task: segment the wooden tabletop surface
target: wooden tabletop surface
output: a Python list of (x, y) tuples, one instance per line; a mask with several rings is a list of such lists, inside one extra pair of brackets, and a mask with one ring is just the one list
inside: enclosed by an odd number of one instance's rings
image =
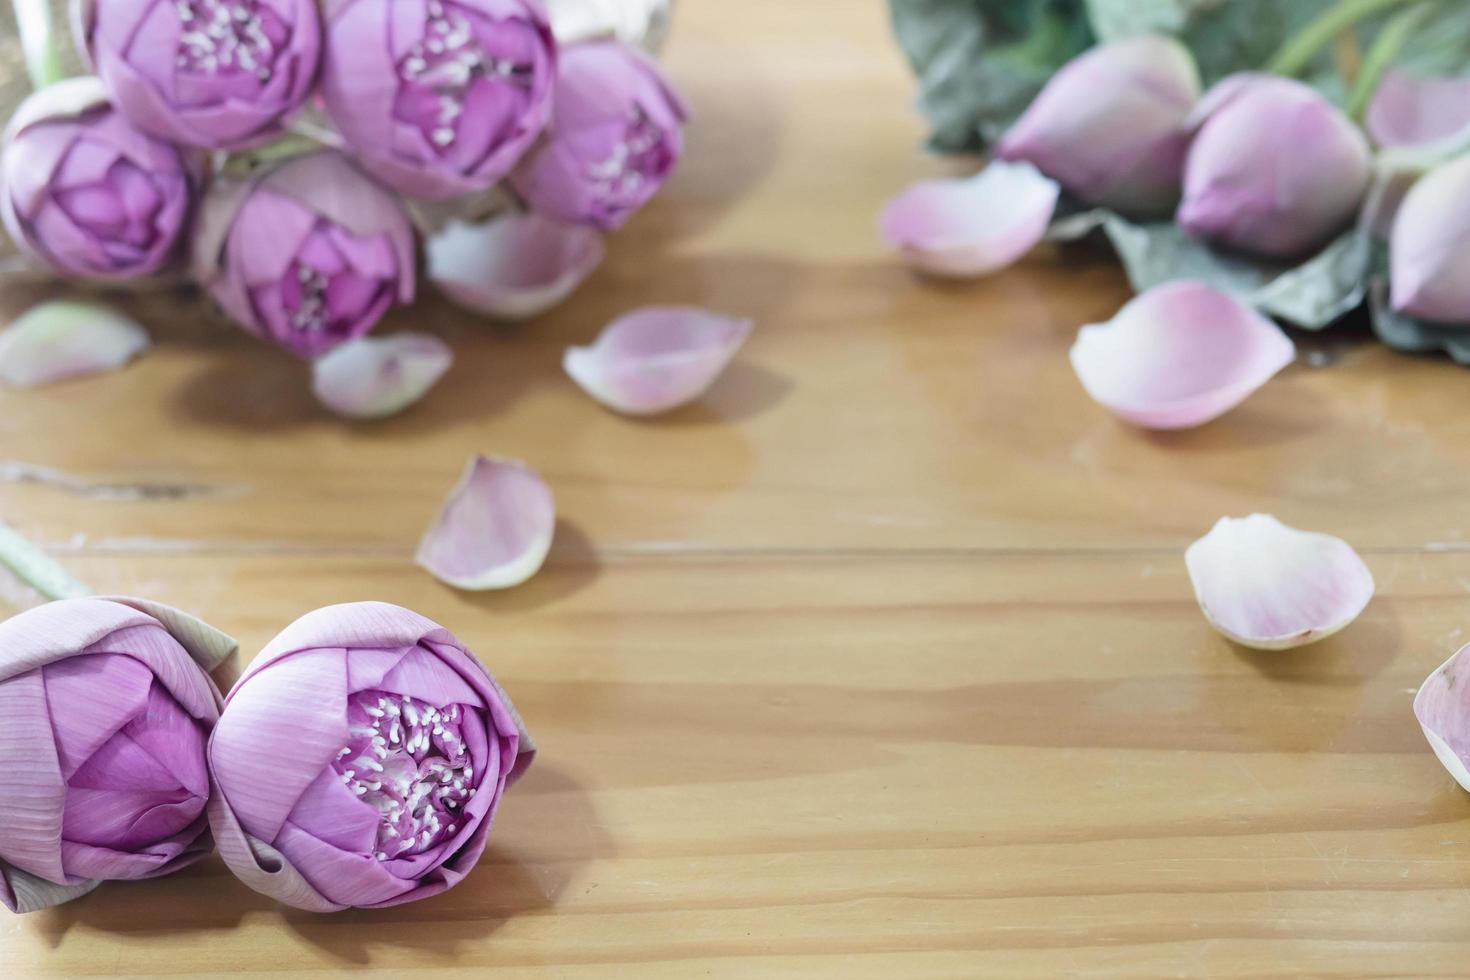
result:
[[(110, 885), (61, 909), (0, 920), (0, 975), (293, 976), (360, 970), (389, 978), (460, 966), (498, 977), (586, 977), (1427, 976), (1470, 972), (1470, 802), (1429, 753), (1409, 708), (1418, 682), (1470, 635), (1470, 373), (1442, 361), (1392, 355), (1352, 329), (1302, 341), (1308, 356), (1227, 418), (1196, 432), (1152, 436), (1117, 424), (1082, 394), (1065, 356), (1078, 325), (1110, 316), (1127, 292), (1105, 249), (1042, 250), (1018, 268), (977, 283), (942, 287), (912, 278), (875, 240), (876, 209), (910, 180), (958, 167), (921, 156), (911, 85), (876, 0), (685, 0), (667, 60), (698, 111), (686, 164), (668, 192), (612, 242), (608, 263), (571, 303), (535, 324), (498, 328), (455, 311), (431, 292), (382, 328), (431, 328), (454, 343), (459, 362), (428, 401), (395, 421), (355, 426), (324, 416), (307, 393), (305, 368), (261, 344), (203, 323), (186, 296), (131, 302), (161, 340), (149, 357), (115, 376), (0, 397), (0, 515), (47, 546), (97, 590), (148, 596), (186, 608), (237, 635), (250, 653), (297, 615), (322, 604), (375, 597), (407, 605), (450, 627), (479, 652), (512, 693), (541, 744), (538, 765), (507, 797), (484, 861), (461, 887), (403, 908), (319, 916), (282, 909), (235, 882), (216, 859), (164, 881)], [(1192, 599), (1181, 550), (1222, 515), (1259, 511), (1347, 538), (1366, 555), (1380, 592), (1361, 620), (1338, 637), (1294, 654), (1248, 654), (1210, 632)], [(689, 302), (757, 319), (747, 351), (702, 403), (657, 421), (631, 421), (603, 412), (560, 374), (560, 352), (630, 307)], [(522, 589), (474, 596), (439, 585), (411, 563), (413, 545), (471, 453), (523, 457), (553, 484), (562, 520), (548, 567)], [(0, 302), (10, 315), (40, 294), (8, 288)]]

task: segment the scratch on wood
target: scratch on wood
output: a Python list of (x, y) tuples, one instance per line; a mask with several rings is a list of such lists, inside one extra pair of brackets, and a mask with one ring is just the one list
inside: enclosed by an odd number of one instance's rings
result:
[(54, 488), (75, 495), (97, 500), (173, 500), (213, 496), (242, 496), (250, 489), (243, 486), (223, 486), (178, 482), (115, 482), (95, 481), (46, 466), (15, 460), (0, 461), (0, 482), (33, 485)]

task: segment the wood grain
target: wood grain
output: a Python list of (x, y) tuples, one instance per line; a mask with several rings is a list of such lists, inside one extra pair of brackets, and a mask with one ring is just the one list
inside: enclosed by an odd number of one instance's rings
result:
[[(668, 63), (698, 109), (687, 164), (667, 194), (612, 242), (610, 261), (568, 306), (524, 328), (489, 327), (427, 295), (384, 328), (430, 328), (452, 340), (460, 361), (428, 402), (396, 421), (354, 427), (322, 416), (306, 393), (302, 366), (209, 323), (189, 295), (126, 300), (162, 337), (155, 353), (116, 376), (29, 393), (0, 392), (0, 512), (101, 590), (148, 595), (193, 610), (257, 649), (295, 615), (328, 602), (380, 597), (410, 606), (456, 630), (498, 673), (539, 738), (541, 759), (505, 802), (485, 863), (457, 890), (412, 907), (320, 917), (280, 909), (239, 885), (213, 859), (168, 881), (112, 885), (57, 911), (0, 919), (0, 976), (295, 976), (455, 969), (498, 977), (1464, 976), (1470, 966), (1470, 803), (1436, 764), (1409, 712), (1413, 688), (1470, 630), (1470, 427), (1464, 370), (1382, 351), (1354, 327), (1302, 342), (1325, 367), (1296, 366), (1231, 416), (1198, 432), (1152, 437), (1116, 425), (1081, 394), (1064, 355), (1078, 324), (1110, 315), (1127, 289), (1104, 251), (1043, 252), (1001, 277), (953, 288), (918, 282), (881, 251), (872, 226), (882, 200), (910, 180), (959, 166), (920, 157), (911, 86), (875, 1), (689, 0), (681, 5)], [(1360, 623), (1295, 655), (1246, 654), (1213, 635), (1194, 606), (1180, 550), (1222, 514), (1256, 511), (1344, 535), (1364, 550), (1381, 590)], [(745, 355), (701, 404), (663, 420), (635, 422), (602, 413), (559, 374), (559, 352), (628, 307), (683, 301), (755, 316), (760, 326)], [(472, 451), (523, 456), (553, 483), (563, 519), (547, 570), (520, 590), (478, 597), (443, 588), (411, 565), (411, 546)], [(39, 294), (9, 290), (0, 305), (13, 312)]]

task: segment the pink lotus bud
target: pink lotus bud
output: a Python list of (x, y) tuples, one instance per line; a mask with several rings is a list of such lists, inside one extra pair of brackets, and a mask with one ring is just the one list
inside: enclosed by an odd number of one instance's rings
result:
[(1390, 235), (1391, 304), (1396, 310), (1431, 321), (1458, 324), (1470, 323), (1470, 237), (1465, 230), (1470, 227), (1470, 156), (1461, 156), (1437, 167), (1413, 185), (1397, 211)]
[(62, 902), (91, 890), (99, 881), (147, 878), (167, 874), (202, 857), (212, 849), (204, 814), (209, 790), (205, 751), (208, 732), (219, 716), (220, 694), (206, 673), (235, 651), (234, 641), (179, 611), (135, 599), (82, 598), (52, 602), (0, 622), (0, 901), (14, 911), (29, 911)]
[(479, 859), (503, 791), (531, 762), (533, 751), (506, 696), (485, 669), (448, 630), (406, 609), (381, 602), (358, 602), (319, 609), (294, 622), (265, 648), (230, 693), (208, 749), (215, 791), (208, 814), (223, 860), (247, 885), (286, 904), (314, 911), (390, 906), (433, 896), (459, 883)]
[(73, 0), (74, 31), (117, 107), (142, 129), (176, 143), (215, 149), (239, 148), (265, 141), (279, 132), (281, 118), (297, 108), (310, 95), (320, 57), (321, 29), (315, 0)]
[(685, 105), (648, 55), (614, 40), (575, 45), (562, 51), (555, 112), (545, 138), (512, 175), (513, 187), (536, 210), (565, 220), (611, 230), (620, 226), (659, 191), (676, 166), (683, 149), (681, 126), (687, 117)]
[(1184, 196), (1176, 217), (1185, 232), (1223, 245), (1270, 256), (1293, 258), (1317, 250), (1351, 222), (1369, 187), (1372, 157), (1365, 137), (1343, 113), (1315, 90), (1299, 82), (1276, 76), (1247, 73), (1227, 77), (1209, 91), (1194, 114), (1202, 123), (1186, 161)]
[(320, 88), (328, 114), (368, 171), (407, 196), (438, 200), (490, 188), (506, 175), (545, 127), (551, 108), (556, 62), (555, 44), (541, 0), (327, 0), (326, 52)]
[(1057, 72), (1000, 142), (997, 155), (1004, 159), (1030, 162), (1082, 200), (1131, 214), (1169, 213), (1177, 202), (1189, 136), (1184, 122), (1200, 93), (1199, 74), (1190, 52), (1175, 39), (1144, 34), (1097, 47), (1073, 59)]
[(0, 218), (19, 247), (60, 274), (120, 281), (157, 272), (173, 255), (188, 222), (193, 195), (199, 184), (199, 161), (138, 130), (111, 107), (97, 78), (70, 79), (44, 88), (25, 99), (6, 128), (0, 161)]
[(415, 287), (414, 234), (399, 202), (336, 152), (326, 151), (297, 158), (240, 183), (217, 186), (205, 200), (193, 243), (195, 276), (234, 320), (246, 330), (304, 357), (315, 357), (370, 330), (393, 302), (410, 303)]

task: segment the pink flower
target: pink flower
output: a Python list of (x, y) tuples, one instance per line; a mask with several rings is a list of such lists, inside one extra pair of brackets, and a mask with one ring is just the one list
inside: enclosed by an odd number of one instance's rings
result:
[(204, 811), (209, 792), (205, 758), (206, 734), (219, 715), (220, 694), (206, 672), (234, 652), (234, 642), (206, 625), (170, 608), (136, 599), (81, 598), (58, 601), (23, 612), (0, 624), (0, 902), (15, 911), (28, 911), (62, 902), (91, 890), (101, 880), (136, 879), (165, 875), (202, 857), (211, 849)]
[(441, 199), (488, 189), (506, 175), (545, 127), (551, 108), (556, 59), (555, 45), (541, 0), (328, 0), (326, 48), (320, 90), (329, 115), (368, 171), (406, 196)]
[(1455, 324), (1470, 324), (1470, 156), (1461, 156), (1439, 166), (1415, 183), (1403, 200), (1393, 222), (1390, 235), (1390, 270), (1392, 306), (1397, 310), (1426, 320)]
[(110, 106), (100, 83), (94, 78), (76, 78), (48, 86), (25, 99), (6, 128), (0, 166), (0, 218), (19, 247), (60, 274), (120, 281), (156, 272), (173, 257), (187, 223), (200, 178), (199, 161), (138, 130)]
[(479, 859), (503, 792), (531, 762), (533, 751), (506, 696), (486, 670), (449, 631), (406, 609), (380, 602), (358, 602), (319, 609), (294, 622), (264, 649), (230, 693), (208, 749), (215, 794), (210, 803), (210, 822), (225, 862), (249, 886), (287, 904), (314, 911), (389, 906), (429, 897), (458, 884)]
[(534, 210), (566, 220), (611, 230), (620, 226), (655, 195), (675, 169), (683, 150), (682, 127), (688, 113), (681, 99), (650, 58), (634, 48), (615, 41), (583, 43), (563, 50), (559, 69), (556, 110), (544, 139), (512, 175), (512, 185)]
[(320, 56), (321, 32), (316, 0), (73, 0), (74, 31), (118, 108), (143, 130), (177, 143), (214, 149), (237, 148), (265, 141), (280, 132), (280, 120), (303, 103), (312, 89)]
[(415, 287), (414, 230), (397, 200), (335, 152), (325, 151), (292, 160), (241, 183), (217, 187), (206, 199), (193, 243), (195, 277), (242, 328), (304, 357), (314, 357), (369, 331), (394, 302), (410, 303)]

